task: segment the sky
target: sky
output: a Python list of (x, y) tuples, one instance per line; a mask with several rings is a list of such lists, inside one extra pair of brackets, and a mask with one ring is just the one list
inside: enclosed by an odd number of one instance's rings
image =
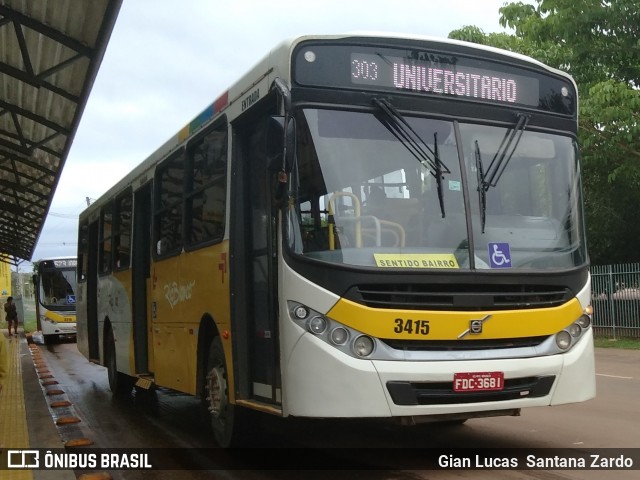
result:
[(46, 256), (72, 256), (76, 254), (78, 216), (87, 205), (87, 199), (98, 198), (198, 114), (282, 40), (300, 35), (365, 31), (399, 32), (444, 37), (451, 31), (467, 25), (479, 26), (485, 33), (505, 31), (499, 24), (499, 10), (506, 0), (404, 0), (400, 2), (384, 0), (279, 0), (275, 2), (260, 0), (124, 0), (58, 184), (48, 216), (33, 255), (33, 261)]

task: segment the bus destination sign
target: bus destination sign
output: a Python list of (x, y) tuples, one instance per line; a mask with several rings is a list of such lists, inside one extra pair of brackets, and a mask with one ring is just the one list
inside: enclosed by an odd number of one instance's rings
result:
[(513, 104), (538, 105), (539, 97), (539, 83), (537, 79), (530, 77), (480, 68), (467, 67), (456, 63), (449, 64), (432, 60), (427, 57), (423, 60), (418, 60), (358, 53), (352, 53), (351, 58), (351, 81), (355, 84), (368, 85), (373, 87), (390, 88), (409, 92), (442, 94), (494, 102), (504, 102)]
[(299, 46), (294, 56), (293, 71), (294, 81), (296, 85), (366, 92), (383, 92), (455, 99), (509, 106), (522, 106), (565, 115), (576, 115), (576, 92), (571, 80), (551, 71), (546, 70), (531, 61), (529, 65), (521, 59), (504, 55), (500, 57), (478, 49), (475, 53), (460, 50), (460, 46), (424, 44), (424, 48), (342, 44), (317, 44), (309, 42)]
[(76, 268), (77, 266), (77, 260), (75, 259), (58, 259), (52, 261), (54, 267), (57, 268)]

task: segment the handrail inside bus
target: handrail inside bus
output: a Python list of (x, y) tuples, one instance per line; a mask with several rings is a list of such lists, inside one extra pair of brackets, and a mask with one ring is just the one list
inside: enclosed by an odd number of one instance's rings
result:
[[(334, 208), (334, 202), (337, 197), (349, 197), (353, 199), (354, 203), (354, 217), (360, 219), (361, 215), (361, 206), (359, 198), (355, 194), (348, 192), (335, 192), (330, 198), (328, 208), (330, 218), (333, 218), (335, 209)], [(361, 224), (359, 221), (356, 225), (356, 248), (362, 248), (362, 239)], [(335, 236), (333, 228), (330, 224), (329, 227), (329, 246), (330, 250), (335, 250)], [(334, 224), (335, 226), (335, 219)]]

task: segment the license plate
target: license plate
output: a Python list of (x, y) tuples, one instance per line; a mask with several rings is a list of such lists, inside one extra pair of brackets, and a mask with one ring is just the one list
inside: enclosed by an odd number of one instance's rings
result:
[(456, 392), (468, 392), (491, 391), (504, 390), (504, 372), (466, 372), (464, 373), (454, 373), (453, 384), (453, 390)]

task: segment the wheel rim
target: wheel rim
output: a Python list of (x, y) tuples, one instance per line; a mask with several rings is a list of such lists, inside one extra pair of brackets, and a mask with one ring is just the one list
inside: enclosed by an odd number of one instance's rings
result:
[(227, 405), (226, 382), (223, 367), (217, 366), (212, 369), (207, 376), (207, 382), (209, 410), (210, 412), (215, 418), (220, 419), (223, 415)]

